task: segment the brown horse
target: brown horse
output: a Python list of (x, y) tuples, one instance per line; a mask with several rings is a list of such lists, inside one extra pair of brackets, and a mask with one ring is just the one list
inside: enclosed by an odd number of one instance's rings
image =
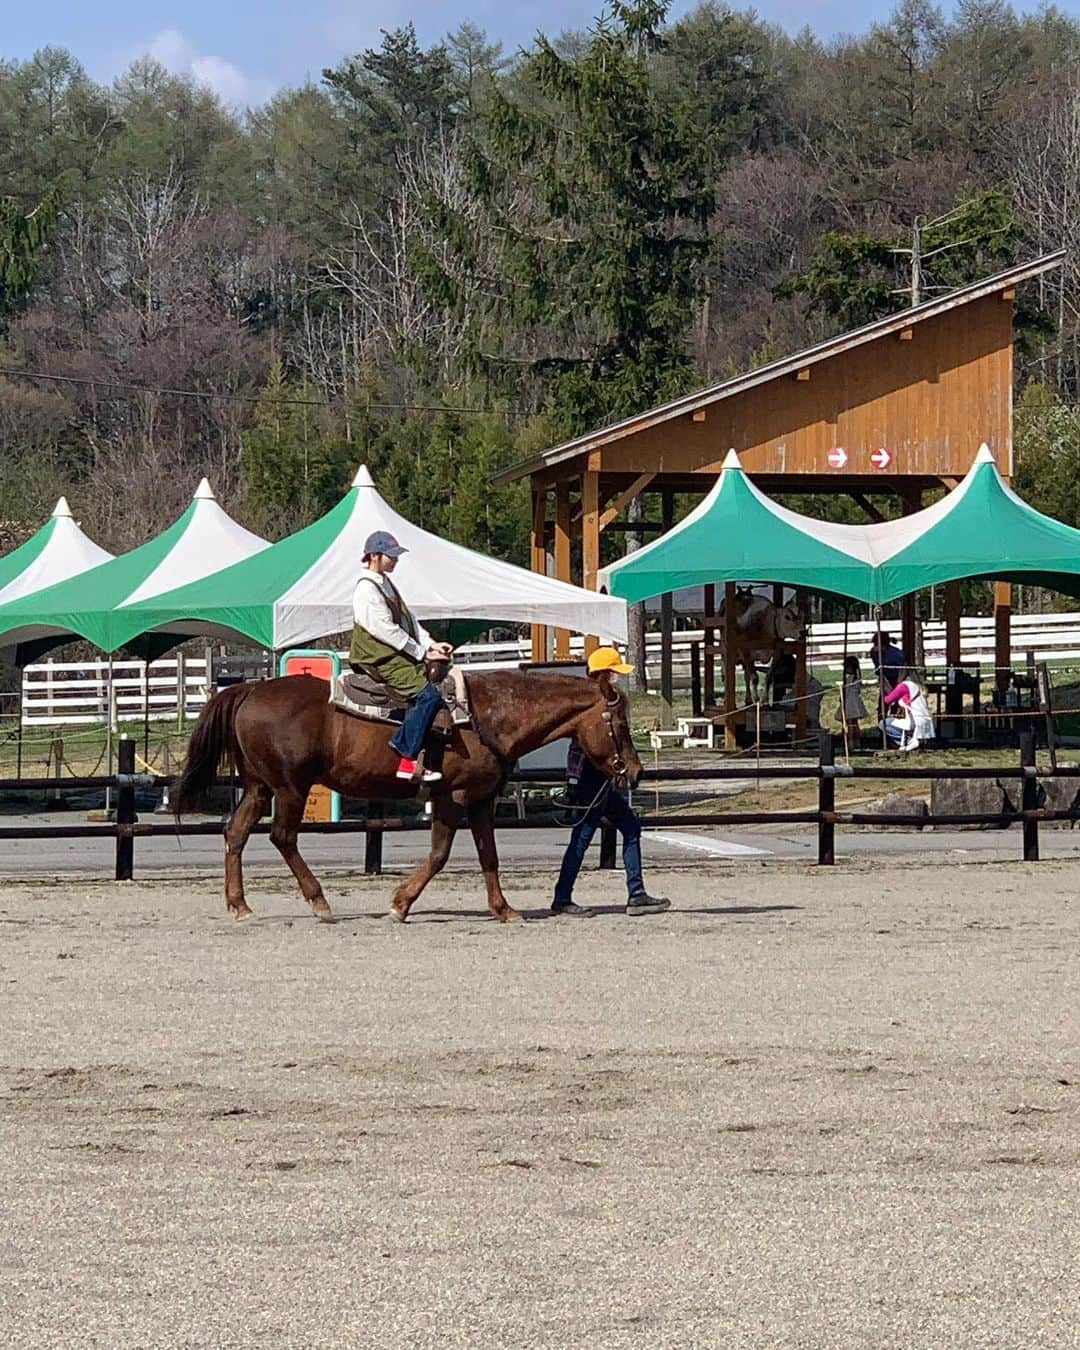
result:
[[(322, 921), (334, 921), (320, 884), (298, 852), (297, 835), (308, 794), (315, 783), (369, 801), (416, 796), (416, 785), (394, 778), (399, 756), (388, 745), (394, 727), (358, 719), (330, 705), (327, 682), (305, 674), (228, 687), (209, 700), (191, 736), (186, 765), (176, 792), (176, 814), (194, 808), (212, 785), (222, 762), (231, 761), (243, 785), (243, 796), (226, 827), (225, 893), (228, 909), (239, 919), (251, 914), (243, 892), (242, 851), (253, 827), (274, 803), (270, 837), (295, 876), (305, 899)], [(455, 728), (444, 753), (443, 780), (432, 793), (433, 819), (430, 854), (395, 890), (390, 915), (404, 922), (414, 901), (447, 861), (456, 831), (467, 819), (475, 841), (492, 914), (503, 922), (520, 917), (507, 902), (500, 885), (494, 827), (494, 802), (511, 768), (521, 755), (565, 735), (576, 738), (591, 761), (610, 779), (636, 785), (642, 768), (628, 728), (626, 697), (613, 687), (609, 673), (596, 677), (510, 671), (469, 675), (468, 688), (476, 730)]]

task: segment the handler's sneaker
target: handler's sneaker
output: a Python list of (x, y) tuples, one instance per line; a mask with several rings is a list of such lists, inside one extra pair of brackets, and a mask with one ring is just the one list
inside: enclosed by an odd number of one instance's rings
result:
[(580, 906), (572, 901), (554, 901), (549, 910), (553, 916), (594, 917), (595, 913), (592, 909)]
[(650, 897), (645, 891), (629, 897), (626, 908), (626, 914), (634, 915), (654, 914), (664, 912), (670, 908), (670, 899)]
[[(404, 780), (411, 780), (417, 777), (417, 761), (401, 757), (396, 773), (396, 778)], [(441, 781), (442, 777), (441, 773), (425, 768), (419, 781), (425, 785)]]

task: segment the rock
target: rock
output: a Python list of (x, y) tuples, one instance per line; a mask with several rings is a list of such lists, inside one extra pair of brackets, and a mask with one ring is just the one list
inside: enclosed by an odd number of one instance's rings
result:
[(876, 829), (921, 830), (924, 826), (924, 819), (930, 812), (925, 798), (907, 796), (897, 793), (891, 793), (882, 798), (856, 808), (856, 814), (902, 815), (911, 817), (911, 825), (897, 825), (863, 826), (862, 828)]
[[(935, 815), (944, 814), (998, 814), (1015, 810), (1011, 793), (1019, 794), (1019, 780), (973, 779), (932, 780), (931, 787), (931, 813)], [(941, 828), (957, 829), (966, 828), (979, 829), (1008, 828), (1008, 821), (994, 824), (946, 826)]]

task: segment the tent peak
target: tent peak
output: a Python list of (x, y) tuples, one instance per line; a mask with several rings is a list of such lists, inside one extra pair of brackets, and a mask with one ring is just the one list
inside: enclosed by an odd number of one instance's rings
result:
[(974, 461), (976, 465), (984, 463), (989, 463), (996, 464), (994, 456), (987, 443), (983, 442), (980, 446)]
[(731, 470), (741, 470), (742, 468), (740, 457), (734, 448), (730, 448), (725, 457), (722, 463), (722, 470), (726, 471)]
[(73, 514), (67, 501), (66, 496), (61, 495), (59, 498), (52, 514), (53, 518), (72, 518)]
[(357, 488), (373, 488), (375, 485), (371, 475), (366, 466), (363, 463), (358, 469), (352, 481), (352, 487)]
[(198, 486), (195, 492), (193, 500), (217, 500), (208, 479), (204, 476), (200, 481)]

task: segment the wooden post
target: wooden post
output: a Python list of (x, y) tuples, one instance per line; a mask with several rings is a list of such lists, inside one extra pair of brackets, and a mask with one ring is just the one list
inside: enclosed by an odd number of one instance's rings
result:
[(1055, 773), (1057, 769), (1056, 731), (1054, 723), (1052, 704), (1051, 685), (1047, 664), (1043, 662), (1038, 665), (1038, 695), (1040, 710), (1044, 713), (1047, 742), (1051, 768)]
[(703, 616), (704, 634), (703, 678), (703, 699), (705, 708), (714, 708), (716, 699), (715, 664), (715, 649), (717, 637), (717, 631), (714, 625), (716, 602), (716, 584), (707, 584), (704, 588), (704, 612)]
[(724, 675), (725, 749), (734, 749), (738, 746), (735, 731), (735, 709), (737, 705), (736, 684), (736, 587), (734, 582), (726, 582), (725, 587), (725, 601), (723, 653)]
[(691, 701), (692, 713), (693, 718), (701, 718), (703, 711), (703, 705), (701, 675), (701, 644), (693, 641), (690, 648)]
[[(666, 592), (661, 595), (660, 623), (661, 632), (661, 729), (670, 729), (673, 724), (673, 662), (672, 643), (673, 621), (673, 596), (671, 592)], [(674, 493), (666, 488), (662, 494), (662, 522), (664, 534), (672, 528), (674, 513)]]
[(117, 881), (131, 881), (133, 876), (134, 837), (129, 828), (136, 823), (135, 800), (135, 787), (132, 781), (135, 770), (135, 742), (125, 734), (119, 741), (118, 756), (118, 774), (127, 778), (128, 783), (119, 782), (116, 797), (116, 857), (115, 876)]
[[(554, 565), (556, 579), (571, 583), (571, 512), (569, 483), (559, 481), (556, 485), (555, 497)], [(554, 656), (556, 660), (567, 660), (570, 655), (570, 631), (564, 628), (556, 628), (554, 634)]]
[(383, 831), (380, 827), (372, 828), (370, 824), (372, 820), (383, 816), (385, 806), (383, 802), (369, 801), (367, 805), (367, 816), (368, 826), (365, 836), (365, 874), (372, 875), (382, 874), (383, 843)]
[[(585, 471), (582, 477), (582, 556), (583, 586), (587, 589), (596, 590), (600, 565), (599, 490), (598, 464)], [(590, 634), (585, 637), (585, 655), (589, 655), (599, 647), (599, 638)], [(590, 463), (599, 458), (598, 454), (590, 456)]]
[[(530, 545), (531, 551), (530, 567), (532, 571), (543, 575), (547, 573), (546, 533), (547, 489), (534, 485), (532, 491), (532, 524)], [(545, 661), (547, 657), (547, 624), (533, 624), (531, 630), (531, 659), (535, 662)]]
[[(1025, 775), (1022, 781), (1021, 808), (1025, 813), (1036, 810), (1038, 785), (1036, 776), (1034, 738), (1031, 732), (1022, 732), (1019, 738), (1021, 766)], [(1025, 817), (1022, 824), (1023, 842), (1023, 858), (1025, 862), (1039, 861), (1039, 844), (1038, 823), (1037, 819)]]
[(834, 812), (835, 805), (834, 749), (831, 733), (823, 730), (819, 735), (819, 759), (821, 774), (819, 781), (818, 860), (819, 865), (833, 865), (835, 860), (835, 824), (825, 819), (825, 813)]
[(917, 662), (916, 647), (916, 595), (912, 593), (901, 597), (901, 644), (909, 665), (914, 668)]
[(1009, 685), (1011, 673), (1011, 586), (1008, 582), (994, 582), (995, 653), (995, 685), (1002, 697), (1001, 701), (1004, 705), (1004, 694)]

